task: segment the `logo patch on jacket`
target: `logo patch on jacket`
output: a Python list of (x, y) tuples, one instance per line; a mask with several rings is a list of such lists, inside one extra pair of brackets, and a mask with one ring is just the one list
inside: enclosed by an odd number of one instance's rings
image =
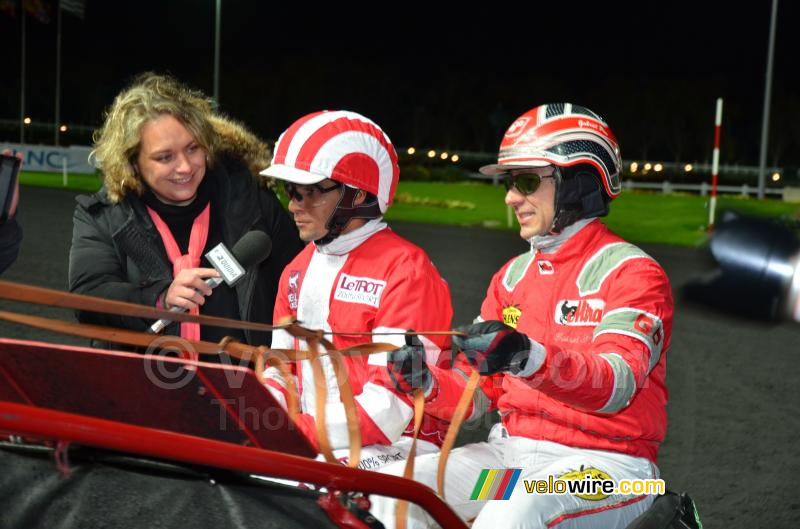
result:
[(521, 310), (516, 306), (508, 306), (502, 309), (502, 315), (503, 323), (511, 327), (516, 328), (518, 324), (519, 319), (521, 315)]
[(538, 265), (539, 271), (541, 275), (552, 275), (554, 272), (554, 268), (551, 262), (546, 260), (539, 260)]
[(562, 325), (573, 326), (596, 326), (602, 319), (605, 303), (603, 299), (584, 299), (580, 300), (560, 300), (556, 306), (554, 317), (555, 322)]
[(334, 295), (334, 299), (346, 302), (366, 304), (376, 308), (379, 307), (381, 295), (386, 286), (386, 282), (372, 278), (352, 276), (342, 273), (337, 283)]
[(300, 271), (294, 270), (290, 271), (288, 279), (288, 300), (290, 309), (296, 311), (298, 307), (298, 283), (300, 275)]

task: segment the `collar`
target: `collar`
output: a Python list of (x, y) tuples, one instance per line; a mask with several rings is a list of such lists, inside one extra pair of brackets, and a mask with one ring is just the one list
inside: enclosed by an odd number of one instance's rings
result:
[(596, 217), (579, 220), (563, 229), (560, 233), (555, 234), (551, 233), (544, 235), (538, 235), (528, 239), (531, 246), (531, 252), (554, 253), (568, 240), (586, 226), (596, 219)]
[(371, 219), (364, 225), (348, 233), (342, 234), (329, 243), (324, 245), (315, 245), (317, 251), (323, 254), (330, 255), (343, 255), (349, 253), (360, 245), (374, 234), (388, 227), (381, 216), (375, 219)]

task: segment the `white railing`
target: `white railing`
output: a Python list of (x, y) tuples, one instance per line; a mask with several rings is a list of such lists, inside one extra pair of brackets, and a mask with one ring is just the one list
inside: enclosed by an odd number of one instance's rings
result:
[[(631, 180), (627, 180), (623, 182), (623, 189), (638, 189), (659, 190), (664, 194), (686, 191), (700, 194), (702, 196), (707, 196), (711, 190), (711, 186), (708, 182), (703, 182), (699, 184), (673, 183), (668, 181), (658, 182), (635, 182)], [(725, 193), (738, 194), (744, 196), (757, 195), (759, 187), (746, 184), (740, 185), (717, 185), (717, 193)], [(772, 195), (783, 196), (784, 192), (784, 188), (765, 188), (765, 194)]]

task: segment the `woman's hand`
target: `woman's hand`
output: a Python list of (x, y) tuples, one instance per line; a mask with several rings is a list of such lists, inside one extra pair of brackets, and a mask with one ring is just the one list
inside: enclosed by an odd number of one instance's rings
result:
[(180, 307), (187, 310), (191, 310), (205, 303), (205, 296), (211, 295), (212, 289), (204, 280), (208, 278), (220, 277), (219, 273), (213, 268), (191, 268), (180, 271), (168, 288), (164, 300), (164, 306), (167, 310), (173, 307)]

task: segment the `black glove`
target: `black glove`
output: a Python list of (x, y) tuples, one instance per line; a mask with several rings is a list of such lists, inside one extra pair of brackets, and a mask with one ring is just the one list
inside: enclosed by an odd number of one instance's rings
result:
[(389, 352), (387, 366), (389, 374), (397, 390), (412, 395), (417, 388), (421, 388), (425, 393), (430, 389), (432, 382), (432, 375), (425, 361), (425, 351), (422, 343), (417, 336), (406, 336), (406, 345), (394, 351)]
[(489, 375), (504, 371), (508, 371), (514, 374), (518, 373), (526, 367), (531, 349), (531, 342), (525, 334), (516, 331), (502, 322), (494, 320), (490, 320), (459, 327), (454, 329), (467, 335), (466, 337), (455, 335), (453, 339), (453, 349), (461, 351), (475, 368), (483, 375)]

